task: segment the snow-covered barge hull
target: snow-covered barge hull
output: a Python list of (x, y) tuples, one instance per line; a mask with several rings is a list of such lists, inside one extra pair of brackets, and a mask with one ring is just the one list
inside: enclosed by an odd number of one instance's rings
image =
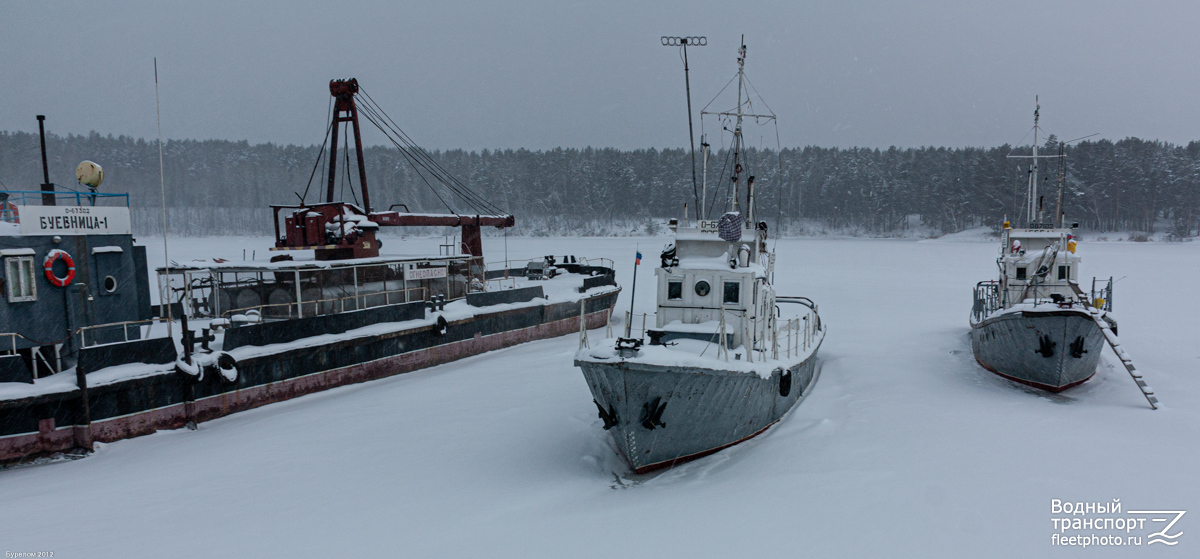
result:
[(1048, 391), (1059, 392), (1083, 383), (1094, 375), (1098, 365), (1104, 340), (1101, 330), (1085, 309), (1060, 309), (1056, 310), (1033, 310), (1002, 312), (978, 322), (972, 322), (972, 347), (976, 360), (989, 371), (1014, 381)]
[[(0, 394), (0, 463), (16, 462), (34, 456), (90, 446), (93, 441), (109, 442), (214, 419), (233, 413), (341, 386), (383, 378), (530, 341), (578, 332), (582, 319), (590, 329), (605, 325), (620, 289), (614, 286), (593, 288), (578, 300), (524, 305), (498, 305), (494, 311), (484, 307), (467, 318), (447, 320), (443, 329), (434, 316), (398, 323), (390, 332), (386, 324), (376, 324), (359, 331), (301, 339), (290, 343), (243, 347), (228, 351), (237, 359), (235, 380), (229, 381), (219, 374), (207, 374), (201, 379), (174, 371), (173, 365), (129, 364), (88, 373), (86, 399), (73, 378), (56, 378), (57, 386), (28, 385), (27, 396), (14, 389)], [(394, 306), (391, 312), (406, 313), (421, 302)], [(358, 312), (389, 312), (378, 308)], [(129, 376), (129, 367), (141, 368)]]
[(575, 365), (580, 367), (604, 421), (618, 447), (637, 473), (641, 474), (672, 466), (708, 455), (758, 435), (778, 421), (810, 392), (820, 374), (815, 349), (806, 358), (785, 369), (775, 370), (768, 379), (751, 372), (614, 360), (609, 362), (592, 359), (576, 359)]

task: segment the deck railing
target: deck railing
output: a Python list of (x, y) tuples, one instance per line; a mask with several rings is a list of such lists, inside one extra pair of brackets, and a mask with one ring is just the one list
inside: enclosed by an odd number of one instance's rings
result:
[[(144, 339), (150, 336), (156, 324), (170, 322), (165, 318), (160, 317), (151, 319), (120, 322), (81, 327), (77, 332), (80, 339), (80, 348), (108, 343), (127, 342), (131, 340), (130, 335), (131, 328), (136, 328), (137, 335), (134, 339)], [(103, 340), (99, 332), (112, 330), (120, 327), (121, 333), (119, 340)], [(146, 328), (145, 333), (140, 329)], [(89, 344), (89, 334), (91, 339)]]
[(972, 310), (972, 316), (975, 321), (979, 321), (993, 312), (1000, 309), (1002, 305), (1001, 295), (998, 281), (995, 280), (979, 281), (974, 289), (974, 300)]
[[(222, 318), (230, 318), (236, 315), (245, 315), (252, 311), (257, 311), (261, 317), (276, 319), (287, 319), (332, 314), (390, 305), (396, 303), (427, 300), (428, 291), (424, 286), (402, 289), (381, 291), (340, 297), (272, 304), (265, 304), (227, 310), (222, 312)], [(409, 292), (420, 292), (420, 297), (414, 298), (409, 296)], [(354, 302), (347, 309), (347, 301)], [(398, 300), (391, 301), (392, 297)]]

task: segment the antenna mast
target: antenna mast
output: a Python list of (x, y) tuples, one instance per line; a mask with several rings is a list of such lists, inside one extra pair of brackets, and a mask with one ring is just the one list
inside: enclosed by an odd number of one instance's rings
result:
[(687, 96), (687, 104), (689, 127), (689, 143), (691, 154), (691, 159), (693, 186), (693, 193), (696, 200), (696, 219), (701, 220), (701, 202), (697, 189), (697, 183), (695, 159), (695, 149), (692, 114), (690, 99), (690, 86), (687, 50), (687, 46), (707, 46), (707, 37), (675, 37), (663, 36), (660, 43), (664, 46), (681, 46), (682, 48), (685, 70), (685, 84)]
[(1032, 163), (1030, 179), (1028, 207), (1028, 215), (1031, 222), (1036, 223), (1041, 223), (1040, 207), (1037, 212), (1037, 219), (1034, 218), (1034, 213), (1037, 197), (1038, 186), (1037, 182), (1039, 166), (1038, 163), (1038, 124), (1040, 116), (1040, 104), (1036, 95), (1035, 98), (1035, 109), (1034, 116), (1035, 120), (1033, 132), (1034, 136), (1032, 148)]
[(1040, 111), (1040, 103), (1035, 95), (1034, 130), (1033, 128), (1034, 138), (1032, 148), (1032, 155), (1028, 156), (1009, 155), (1008, 158), (1027, 158), (1032, 159), (1027, 197), (1027, 214), (1031, 228), (1037, 228), (1042, 226), (1041, 208), (1038, 202), (1038, 187), (1037, 183), (1039, 166), (1038, 158), (1061, 157), (1066, 157), (1061, 154), (1057, 156), (1038, 156), (1038, 138)]
[[(744, 83), (744, 62), (746, 54), (746, 47), (744, 43), (744, 35), (742, 35), (737, 61), (738, 67), (738, 94), (736, 112), (736, 121), (734, 133), (734, 174), (733, 178), (734, 186), (733, 198), (734, 204), (733, 211), (739, 211), (740, 181), (740, 175), (743, 169), (740, 160), (740, 153), (742, 145), (742, 131), (743, 117), (742, 94)], [(747, 213), (749, 214), (749, 204), (750, 200), (748, 195), (747, 202)], [(749, 215), (745, 222), (749, 223)]]
[[(743, 93), (745, 93), (745, 104), (750, 104), (750, 93), (745, 87), (744, 65), (747, 51), (743, 35), (741, 44), (738, 50), (738, 71), (737, 75), (738, 85), (738, 96), (736, 109), (732, 112), (728, 111), (716, 113), (701, 111), (702, 115), (713, 114), (723, 117), (735, 117), (734, 140), (732, 145), (734, 166), (731, 178), (733, 189), (729, 204), (731, 211), (740, 211), (741, 206), (740, 193), (740, 176), (744, 170), (741, 158), (743, 146), (743, 118), (763, 119), (769, 122), (777, 117), (768, 109), (767, 114), (753, 114), (744, 112)], [(753, 189), (754, 177), (750, 176), (747, 181), (747, 193), (745, 201), (747, 212), (745, 223), (748, 228), (753, 228), (754, 212), (754, 193)]]

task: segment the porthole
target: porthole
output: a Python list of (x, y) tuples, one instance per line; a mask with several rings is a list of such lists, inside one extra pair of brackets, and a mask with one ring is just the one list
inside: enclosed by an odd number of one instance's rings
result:
[(117, 280), (113, 276), (109, 275), (104, 278), (103, 283), (103, 287), (107, 293), (111, 293), (116, 292), (118, 285)]
[(696, 282), (694, 290), (697, 296), (703, 297), (707, 296), (711, 290), (711, 286), (706, 280), (700, 280)]

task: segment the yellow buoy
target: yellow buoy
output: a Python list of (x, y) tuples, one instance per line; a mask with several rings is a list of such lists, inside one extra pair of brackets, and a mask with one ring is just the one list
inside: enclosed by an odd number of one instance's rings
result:
[(1068, 252), (1072, 253), (1072, 254), (1076, 252), (1077, 243), (1073, 240), (1067, 242), (1067, 248)]
[(1096, 298), (1093, 302), (1093, 307), (1096, 308), (1101, 308), (1103, 307), (1105, 303), (1105, 299), (1101, 298)]
[(85, 160), (78, 165), (76, 171), (77, 181), (92, 188), (96, 188), (103, 182), (104, 176), (102, 167), (94, 162)]

